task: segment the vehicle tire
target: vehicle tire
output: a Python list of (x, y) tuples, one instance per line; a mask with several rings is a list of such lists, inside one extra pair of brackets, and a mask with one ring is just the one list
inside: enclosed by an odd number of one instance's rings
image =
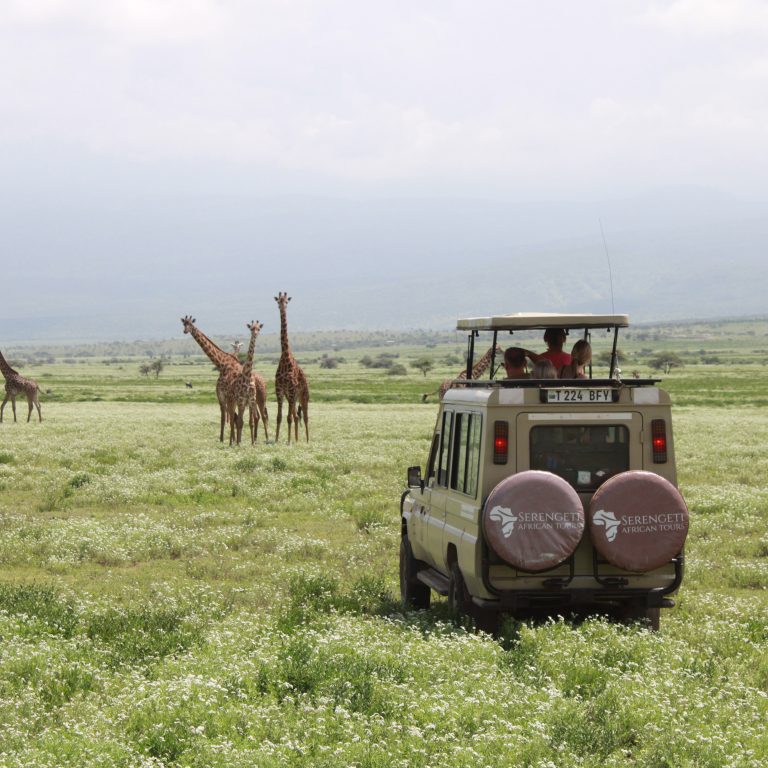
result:
[(534, 573), (554, 568), (571, 556), (581, 541), (585, 526), (583, 505), (577, 492), (562, 478), (549, 472), (529, 470), (505, 478), (494, 487), (485, 503), (482, 521), (484, 536), (490, 547), (500, 558), (517, 569)]
[(500, 615), (498, 611), (488, 609), (474, 608), (475, 625), (478, 630), (494, 636), (498, 634), (500, 625)]
[(588, 516), (590, 537), (599, 554), (617, 568), (638, 573), (644, 573), (665, 565), (682, 550), (688, 532), (689, 516), (687, 507), (677, 488), (668, 480), (648, 471), (634, 470), (618, 474), (607, 480), (595, 493), (590, 502)]
[(407, 533), (401, 537), (400, 554), (400, 585), (401, 601), (404, 607), (416, 609), (428, 609), (430, 604), (430, 588), (418, 580), (417, 576), (421, 563), (414, 557)]
[(459, 615), (469, 613), (472, 606), (471, 598), (468, 591), (462, 574), (457, 562), (453, 562), (450, 567), (449, 575), (448, 598), (448, 606), (452, 613)]

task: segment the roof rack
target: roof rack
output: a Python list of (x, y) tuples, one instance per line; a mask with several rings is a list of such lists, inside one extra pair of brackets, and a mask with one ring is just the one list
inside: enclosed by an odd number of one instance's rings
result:
[(609, 374), (609, 379), (614, 379), (614, 373), (618, 371), (617, 358), (618, 329), (630, 326), (628, 315), (600, 315), (585, 313), (528, 313), (523, 312), (504, 315), (497, 315), (484, 317), (462, 318), (457, 321), (457, 330), (468, 330), (468, 343), (466, 377), (471, 381), (474, 362), (474, 342), (480, 331), (489, 331), (493, 333), (493, 349), (490, 368), (490, 379), (494, 376), (496, 371), (495, 360), (499, 331), (544, 330), (551, 328), (584, 329), (586, 339), (588, 330), (602, 328), (613, 332), (613, 344)]
[(511, 314), (482, 317), (462, 318), (457, 321), (457, 330), (482, 331), (495, 331), (540, 330), (550, 328), (573, 328), (586, 329), (603, 328), (607, 329), (628, 327), (629, 319), (627, 315), (564, 314), (557, 313), (515, 313)]
[(603, 387), (619, 388), (624, 387), (638, 387), (654, 385), (662, 381), (657, 378), (634, 378), (620, 380), (602, 377), (591, 379), (498, 379), (493, 380), (485, 379), (470, 380), (456, 379), (451, 383), (461, 388), (541, 388), (554, 387), (563, 388), (582, 387), (586, 388)]

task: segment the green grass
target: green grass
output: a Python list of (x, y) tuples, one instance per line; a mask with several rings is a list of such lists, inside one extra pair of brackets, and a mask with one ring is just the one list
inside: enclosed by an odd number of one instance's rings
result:
[[(48, 349), (56, 362), (41, 362), (40, 350), (29, 348), (10, 349), (9, 356), (19, 358), (18, 368), (41, 383), (43, 404), (111, 401), (128, 403), (215, 404), (214, 385), (218, 374), (191, 338), (185, 337), (166, 341), (83, 345), (79, 348)], [(442, 381), (460, 372), (467, 339), (460, 335), (418, 333), (401, 335), (395, 345), (388, 334), (345, 333), (334, 334), (296, 334), (294, 351), (312, 383), (312, 399), (314, 403), (418, 404), (422, 393), (436, 391)], [(680, 404), (705, 405), (767, 405), (766, 389), (760, 386), (768, 363), (768, 319), (637, 326), (623, 332), (619, 345), (623, 375), (659, 376), (649, 365), (653, 356), (666, 349), (681, 356), (685, 366), (664, 377), (666, 386), (678, 397)], [(263, 337), (256, 349), (255, 369), (263, 374), (271, 393), (279, 351), (277, 337)], [(383, 368), (366, 368), (359, 363), (365, 357), (376, 358), (382, 354), (392, 355), (392, 361), (404, 365), (407, 375), (390, 376)], [(139, 367), (148, 361), (147, 351), (172, 355), (159, 378), (140, 376)], [(539, 332), (530, 332), (500, 337), (500, 345), (519, 344), (534, 349), (543, 348)], [(610, 349), (612, 336), (595, 330), (592, 337), (595, 360)], [(410, 364), (422, 356), (433, 360), (434, 368), (425, 377)], [(334, 370), (319, 367), (323, 354), (342, 360)], [(490, 343), (490, 336), (477, 341), (483, 352)], [(606, 375), (607, 367), (595, 365), (595, 375)]]
[(496, 639), (454, 622), (441, 599), (430, 612), (403, 613), (397, 602), (398, 504), (407, 465), (425, 462), (436, 406), (420, 404), (418, 395), (451, 369), (446, 364), (427, 379), (415, 372), (394, 383), (358, 366), (312, 372), (311, 443), (223, 447), (210, 367), (189, 365), (174, 379), (174, 367), (148, 382), (127, 369), (109, 379), (100, 363), (51, 366), (51, 385), (62, 396), (43, 400), (44, 422), (0, 424), (0, 766), (556, 766), (757, 766), (768, 762), (768, 460), (768, 414), (762, 393), (768, 390), (767, 368), (755, 363), (687, 366), (664, 381), (673, 396), (679, 483), (692, 511), (685, 577), (676, 608), (663, 612), (661, 634), (593, 619), (576, 625), (561, 620), (537, 625), (508, 621)]

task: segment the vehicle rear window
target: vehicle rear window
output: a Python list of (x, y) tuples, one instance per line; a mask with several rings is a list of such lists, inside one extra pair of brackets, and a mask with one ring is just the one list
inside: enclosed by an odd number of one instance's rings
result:
[(551, 472), (563, 478), (578, 491), (588, 492), (596, 489), (611, 476), (629, 469), (629, 429), (623, 425), (580, 425), (558, 426), (543, 425), (533, 427), (530, 431), (530, 468)]

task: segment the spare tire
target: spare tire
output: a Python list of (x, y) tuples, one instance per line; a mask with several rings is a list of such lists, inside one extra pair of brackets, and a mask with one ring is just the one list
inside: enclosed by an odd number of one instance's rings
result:
[(593, 546), (610, 564), (628, 571), (643, 573), (665, 565), (682, 550), (688, 532), (689, 514), (685, 502), (676, 487), (666, 479), (647, 471), (627, 471), (608, 479), (593, 495), (589, 508), (589, 529)]
[(582, 537), (585, 525), (583, 506), (576, 491), (563, 479), (549, 472), (530, 470), (503, 479), (489, 494), (483, 513), (483, 528), (486, 540), (499, 557), (519, 570), (533, 572), (548, 570), (560, 564), (572, 554)]

